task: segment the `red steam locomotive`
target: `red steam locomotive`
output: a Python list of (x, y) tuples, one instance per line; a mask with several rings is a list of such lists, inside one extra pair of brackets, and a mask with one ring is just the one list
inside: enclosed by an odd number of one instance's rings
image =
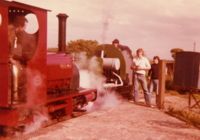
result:
[(22, 126), (32, 121), (35, 112), (39, 112), (46, 115), (51, 119), (58, 119), (72, 114), (74, 110), (79, 109), (85, 105), (89, 101), (94, 101), (96, 98), (97, 89), (84, 89), (79, 87), (79, 72), (77, 68), (74, 64), (71, 55), (63, 52), (66, 46), (66, 34), (65, 32), (67, 15), (63, 14), (58, 14), (59, 26), (59, 52), (47, 54), (47, 14), (48, 10), (20, 3), (16, 2), (0, 1), (0, 126), (5, 127), (15, 127)]

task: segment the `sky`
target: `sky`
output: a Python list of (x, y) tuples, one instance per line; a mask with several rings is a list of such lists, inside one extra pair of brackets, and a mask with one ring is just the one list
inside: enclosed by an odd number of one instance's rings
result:
[(111, 43), (116, 38), (120, 40), (120, 44), (129, 46), (133, 53), (139, 48), (143, 48), (147, 57), (151, 59), (153, 56), (157, 55), (164, 59), (171, 59), (170, 49), (174, 48), (181, 48), (186, 51), (195, 51), (200, 52), (200, 0), (122, 0), (52, 0), (14, 0), (16, 1), (32, 5), (51, 10), (48, 14), (48, 47), (57, 47), (58, 25), (58, 21), (56, 17), (57, 13), (66, 13), (69, 17), (67, 20), (67, 42), (78, 39), (97, 40), (100, 44), (105, 43)]

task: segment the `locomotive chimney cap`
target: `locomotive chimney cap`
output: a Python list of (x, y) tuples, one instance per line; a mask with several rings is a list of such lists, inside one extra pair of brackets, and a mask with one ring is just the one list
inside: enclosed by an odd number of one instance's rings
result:
[(67, 14), (63, 13), (60, 13), (56, 16), (59, 17), (68, 18), (69, 16)]

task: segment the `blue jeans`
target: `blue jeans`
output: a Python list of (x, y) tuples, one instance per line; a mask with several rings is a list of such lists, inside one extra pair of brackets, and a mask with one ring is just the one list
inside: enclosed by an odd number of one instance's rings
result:
[(142, 89), (143, 89), (145, 101), (147, 105), (151, 105), (151, 95), (148, 91), (147, 82), (145, 75), (141, 74), (134, 73), (133, 76), (133, 89), (134, 101), (137, 102), (138, 102), (139, 99), (138, 95), (139, 97), (138, 93), (139, 95), (139, 84), (141, 84)]
[(158, 95), (158, 79), (151, 79), (149, 87), (149, 91), (152, 95), (153, 91), (155, 91), (156, 95)]

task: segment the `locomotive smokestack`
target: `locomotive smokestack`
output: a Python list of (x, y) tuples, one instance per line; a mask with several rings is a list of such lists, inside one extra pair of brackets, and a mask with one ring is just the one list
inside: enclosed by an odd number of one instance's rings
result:
[(59, 14), (57, 15), (59, 24), (58, 40), (58, 52), (65, 52), (66, 44), (66, 20), (68, 17), (68, 15), (64, 14), (60, 13), (62, 14)]

